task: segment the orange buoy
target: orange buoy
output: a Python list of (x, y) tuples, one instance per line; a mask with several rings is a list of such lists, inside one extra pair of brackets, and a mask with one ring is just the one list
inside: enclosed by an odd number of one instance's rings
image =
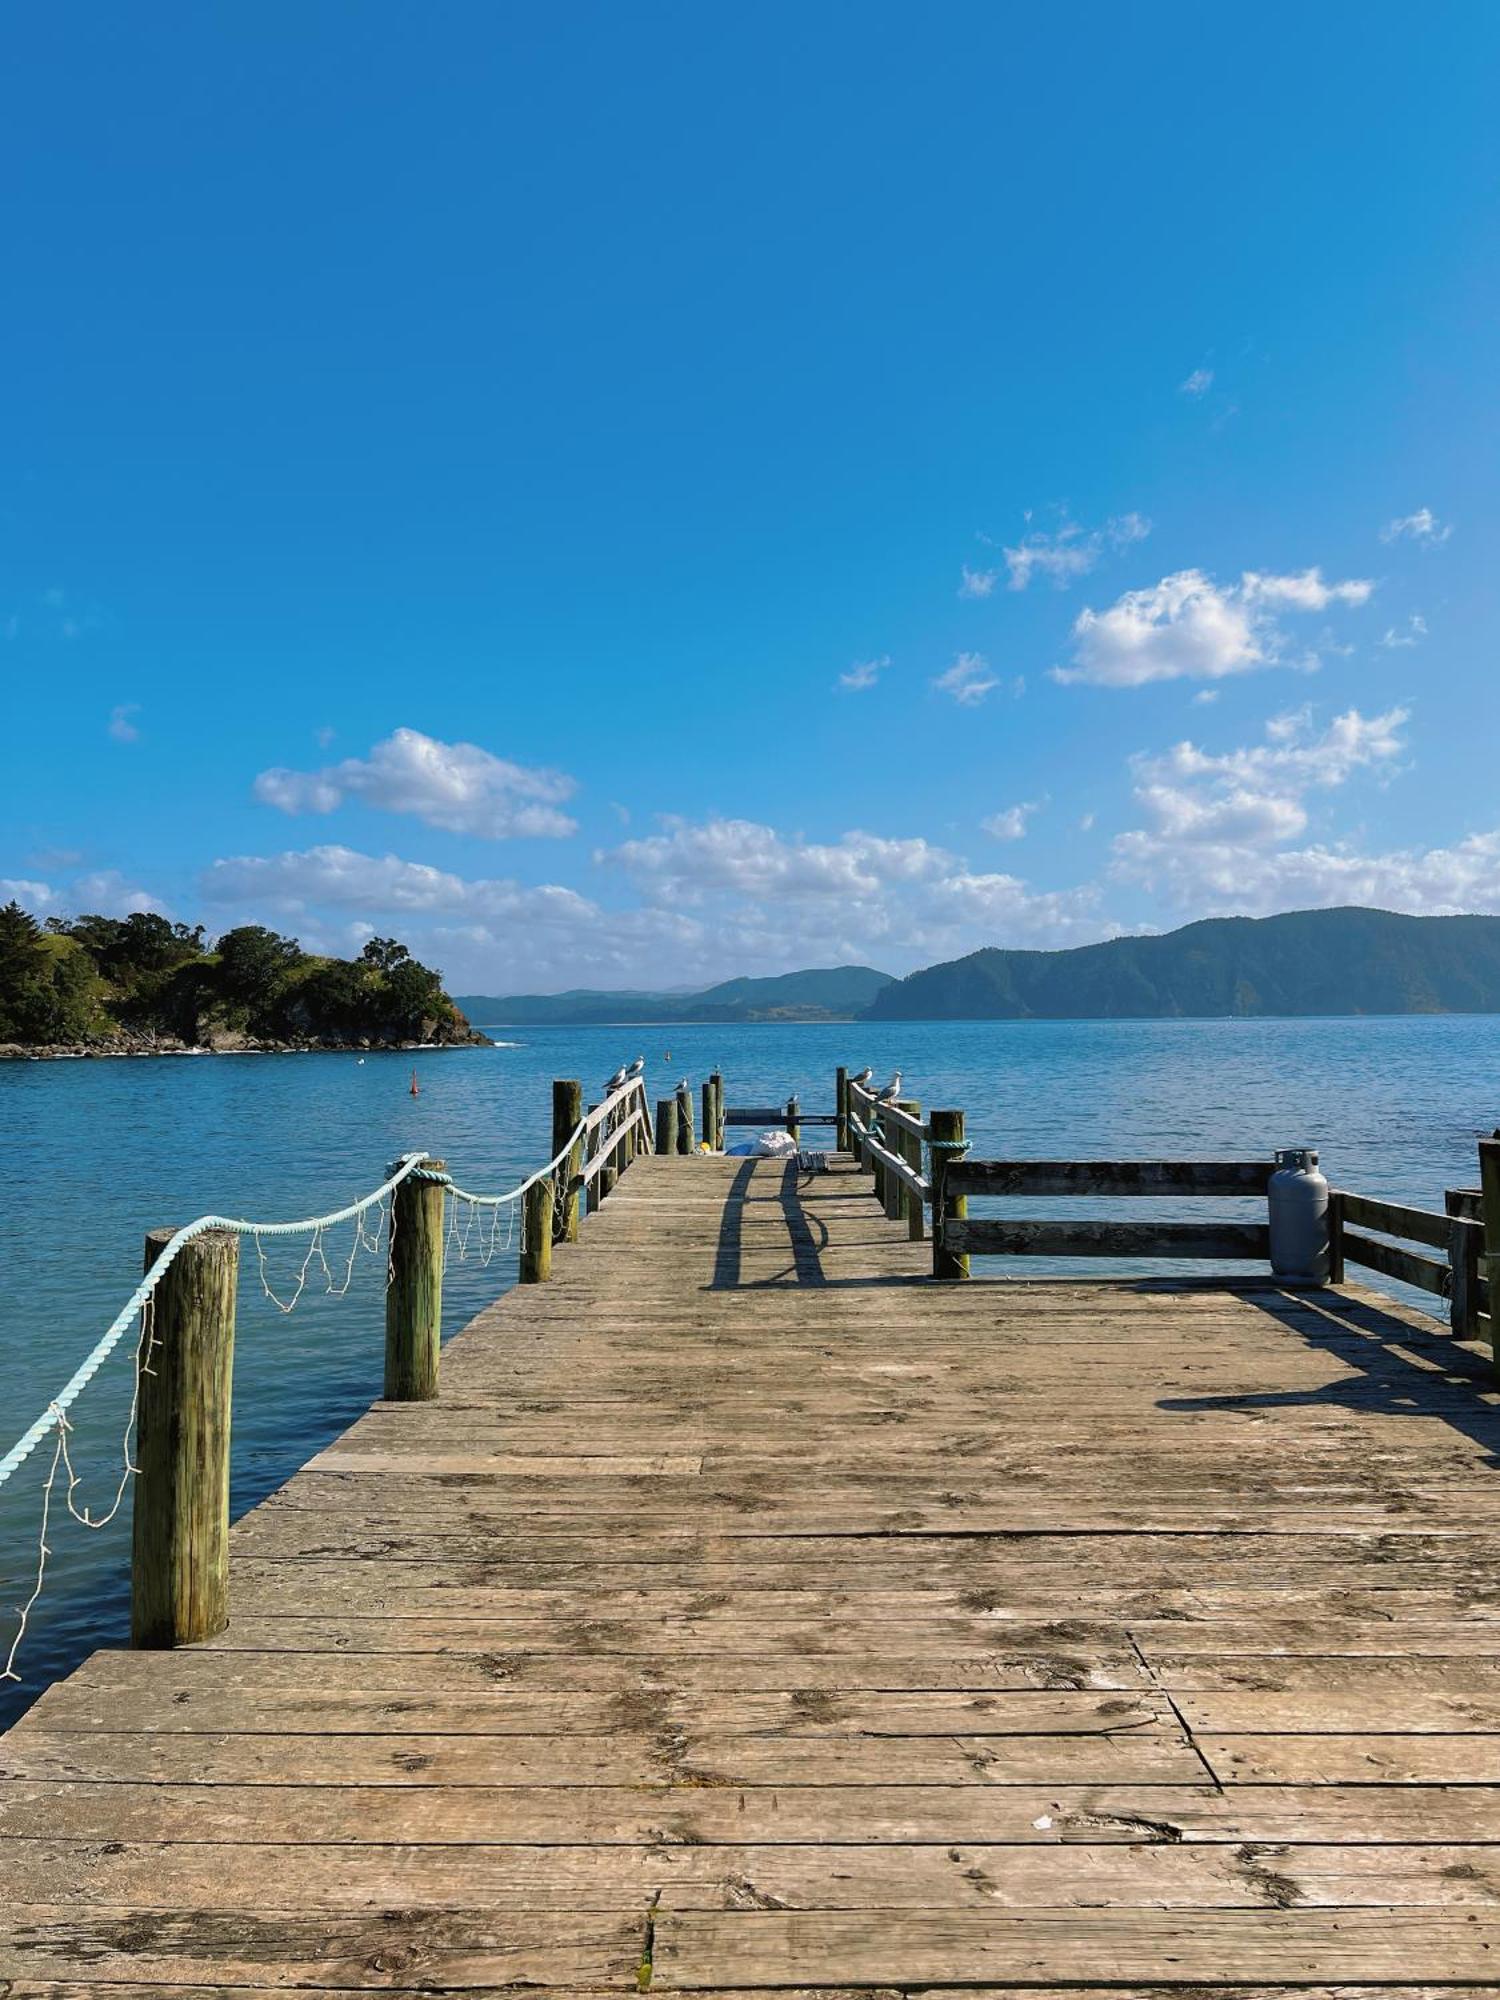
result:
[(416, 1071), (413, 1069), (409, 1087), (409, 1094), (415, 1097), (420, 1095), (420, 1086), (418, 1080)]

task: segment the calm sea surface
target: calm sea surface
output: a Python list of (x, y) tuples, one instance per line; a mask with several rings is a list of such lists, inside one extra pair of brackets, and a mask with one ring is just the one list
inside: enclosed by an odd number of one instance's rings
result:
[[(92, 1345), (139, 1277), (144, 1230), (211, 1211), (276, 1221), (332, 1209), (377, 1185), (390, 1159), (419, 1146), (445, 1158), (463, 1184), (480, 1191), (511, 1186), (550, 1152), (550, 1078), (579, 1075), (589, 1095), (617, 1064), (644, 1052), (653, 1096), (721, 1067), (730, 1104), (774, 1103), (796, 1089), (806, 1109), (830, 1109), (834, 1066), (903, 1067), (906, 1093), (928, 1105), (963, 1106), (979, 1154), (1050, 1157), (1266, 1156), (1277, 1145), (1315, 1144), (1334, 1183), (1441, 1209), (1444, 1188), (1475, 1183), (1475, 1136), (1500, 1124), (1500, 1017), (1226, 1022), (992, 1023), (491, 1030), (502, 1046), (417, 1055), (421, 1096), (409, 1096), (410, 1055), (319, 1055), (0, 1063), (0, 1130), (9, 1171), (0, 1216), (0, 1449), (22, 1431)], [(265, 1299), (250, 1244), (244, 1245), (236, 1359), (233, 1502), (238, 1514), (274, 1488), (380, 1394), (383, 1344), (382, 1260), (359, 1255), (346, 1296), (332, 1299), (311, 1288), (288, 1316)], [(3, 1721), (90, 1648), (127, 1635), (128, 1503), (111, 1527), (93, 1533), (55, 1512), (47, 1584), (20, 1659), (23, 1687), (0, 1690)], [(132, 1370), (127, 1340), (76, 1408), (75, 1454), (86, 1500), (109, 1499), (118, 1481)], [(0, 1658), (35, 1574), (45, 1446), (0, 1495)], [(513, 1253), (449, 1267), (444, 1331), (451, 1334), (515, 1278)], [(292, 1241), (268, 1247), (273, 1288), (290, 1291), (303, 1251)], [(346, 1226), (328, 1245), (340, 1282), (352, 1239)], [(1172, 1211), (1142, 1202), (1134, 1215)]]

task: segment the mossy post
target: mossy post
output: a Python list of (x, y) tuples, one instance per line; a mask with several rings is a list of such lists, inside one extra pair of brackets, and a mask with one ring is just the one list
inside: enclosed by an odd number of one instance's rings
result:
[(715, 1150), (720, 1152), (724, 1150), (726, 1137), (724, 1083), (722, 1073), (716, 1070), (712, 1075), (711, 1080), (714, 1086), (714, 1123), (713, 1130)]
[(676, 1150), (679, 1155), (689, 1155), (693, 1153), (695, 1144), (692, 1096), (690, 1088), (685, 1082), (678, 1087), (676, 1095), (677, 1117), (676, 1140)]
[(659, 1156), (676, 1154), (677, 1150), (677, 1101), (675, 1097), (657, 1100), (655, 1115), (655, 1151)]
[[(227, 1627), (231, 1397), (239, 1244), (234, 1232), (213, 1230), (186, 1243), (163, 1274), (150, 1303), (140, 1369), (136, 1453), (139, 1471), (133, 1495), (132, 1644), (159, 1650), (210, 1638)], [(150, 1269), (173, 1232), (159, 1229), (145, 1239), (145, 1265)]]
[[(924, 1202), (921, 1194), (908, 1187), (903, 1187), (903, 1208), (908, 1224), (909, 1241), (923, 1241), (925, 1232)], [(902, 1128), (899, 1135), (901, 1143), (899, 1149), (907, 1163), (919, 1178), (922, 1172), (922, 1141), (919, 1135)], [(921, 1102), (914, 1100), (901, 1100), (900, 1108), (919, 1120), (922, 1113)]]
[[(389, 1243), (389, 1277), (386, 1295), (384, 1398), (393, 1401), (433, 1400), (438, 1392), (444, 1240), (445, 1190), (442, 1184), (413, 1175), (396, 1187), (392, 1197)], [(429, 1158), (422, 1161), (421, 1167), (437, 1174), (445, 1170), (443, 1161)]]
[(836, 1116), (835, 1135), (836, 1150), (842, 1153), (849, 1151), (848, 1104), (848, 1074), (846, 1066), (839, 1066), (835, 1073), (835, 1112)]
[(967, 1197), (948, 1194), (947, 1181), (950, 1166), (961, 1157), (964, 1140), (964, 1113), (960, 1110), (934, 1110), (927, 1122), (932, 1159), (933, 1277), (940, 1279), (967, 1279), (970, 1274), (968, 1254), (951, 1252), (945, 1242), (947, 1223), (967, 1219)]
[[(906, 1203), (908, 1191), (895, 1171), (887, 1167), (884, 1177), (884, 1210), (888, 1219), (903, 1220), (907, 1212)], [(892, 1119), (882, 1120), (882, 1137), (887, 1150), (898, 1157), (904, 1157), (906, 1149), (906, 1134), (903, 1128)], [(899, 1101), (893, 1100), (893, 1109), (904, 1108)]]
[(701, 1087), (701, 1127), (704, 1139), (711, 1149), (717, 1150), (715, 1143), (716, 1124), (714, 1081), (711, 1077), (704, 1081)]
[(1484, 1234), (1484, 1258), (1489, 1291), (1491, 1363), (1500, 1362), (1500, 1129), (1493, 1137), (1479, 1142), (1481, 1189), (1481, 1216)]
[[(552, 1155), (558, 1155), (580, 1123), (583, 1115), (582, 1084), (577, 1080), (553, 1080)], [(579, 1178), (582, 1166), (583, 1141), (580, 1136), (573, 1144), (562, 1167), (564, 1192), (562, 1198), (561, 1239), (568, 1242), (577, 1242), (579, 1235)]]
[[(602, 1176), (606, 1169), (601, 1168), (588, 1179), (585, 1195), (587, 1213), (591, 1215), (597, 1212), (602, 1200), (604, 1191), (601, 1185)], [(590, 1136), (596, 1156), (602, 1146), (605, 1136), (601, 1128), (596, 1127)], [(590, 1118), (600, 1108), (596, 1102), (587, 1107)], [(586, 1159), (586, 1165), (592, 1165), (592, 1159)]]
[(794, 1143), (800, 1145), (801, 1135), (799, 1099), (794, 1095), (787, 1100), (786, 1110), (787, 1130)]
[(550, 1278), (552, 1266), (554, 1195), (552, 1176), (546, 1175), (528, 1187), (523, 1197), (522, 1243), (518, 1276), (522, 1283), (544, 1282)]

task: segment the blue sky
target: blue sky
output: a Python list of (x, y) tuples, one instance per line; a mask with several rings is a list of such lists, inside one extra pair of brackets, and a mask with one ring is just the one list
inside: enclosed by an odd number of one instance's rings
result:
[(31, 10), (12, 24), (0, 161), (6, 419), (0, 445), (0, 665), (6, 687), (0, 876), (37, 911), (154, 906), (215, 929), (262, 920), (337, 950), (394, 930), (464, 990), (673, 983), (855, 958), (898, 971), (986, 943), (1054, 946), (1210, 914), (1358, 901), (1417, 911), (1500, 910), (1497, 613), (1497, 148), (1492, 102), (1500, 13), (1487, 5), (1176, 6), (410, 7), (300, 4)]

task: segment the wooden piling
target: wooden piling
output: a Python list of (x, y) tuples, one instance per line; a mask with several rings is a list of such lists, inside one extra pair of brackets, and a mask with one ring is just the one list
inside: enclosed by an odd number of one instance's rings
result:
[(520, 1283), (538, 1283), (550, 1279), (552, 1265), (554, 1195), (552, 1176), (546, 1175), (528, 1187), (523, 1198), (523, 1219), (519, 1275)]
[[(601, 1180), (604, 1169), (600, 1169), (586, 1181), (584, 1197), (587, 1215), (592, 1215), (597, 1212), (602, 1200), (604, 1191), (601, 1186)], [(596, 1127), (591, 1136), (594, 1152), (598, 1153), (604, 1142), (604, 1133)], [(592, 1117), (599, 1108), (598, 1103), (590, 1103), (587, 1108), (588, 1116)], [(585, 1165), (592, 1163), (586, 1158)]]
[(846, 1066), (837, 1066), (835, 1074), (835, 1149), (841, 1153), (849, 1151), (848, 1106), (848, 1074)]
[(657, 1155), (674, 1155), (677, 1151), (677, 1101), (676, 1096), (657, 1100), (655, 1115), (655, 1151)]
[(1344, 1212), (1343, 1191), (1333, 1188), (1329, 1194), (1327, 1216), (1329, 1239), (1329, 1286), (1342, 1285), (1345, 1281), (1346, 1266), (1344, 1236)]
[(1458, 1340), (1473, 1340), (1478, 1337), (1479, 1299), (1480, 1233), (1465, 1216), (1463, 1190), (1448, 1190), (1445, 1194), (1445, 1211), (1450, 1219), (1448, 1252), (1451, 1277), (1450, 1310), (1450, 1331)]
[(694, 1123), (692, 1093), (685, 1081), (678, 1088), (676, 1095), (676, 1152), (680, 1155), (691, 1155), (695, 1149)]
[(722, 1153), (725, 1149), (726, 1137), (724, 1080), (721, 1072), (715, 1071), (713, 1075), (715, 1090), (715, 1149)]
[(786, 1107), (787, 1130), (794, 1143), (800, 1146), (801, 1137), (800, 1114), (800, 1102), (795, 1094), (788, 1099)]
[[(234, 1232), (212, 1230), (186, 1243), (164, 1273), (146, 1310), (148, 1319), (140, 1366), (136, 1448), (138, 1472), (133, 1498), (132, 1644), (140, 1648), (166, 1648), (204, 1640), (224, 1630), (228, 1622), (229, 1477), (232, 1379), (239, 1244)], [(173, 1232), (159, 1229), (145, 1238), (145, 1263), (149, 1270)]]
[(1481, 1193), (1481, 1216), (1484, 1233), (1484, 1261), (1489, 1290), (1491, 1361), (1500, 1358), (1500, 1129), (1493, 1137), (1479, 1142)]
[[(909, 1241), (923, 1241), (925, 1233), (925, 1204), (919, 1193), (904, 1187), (903, 1192)], [(921, 1177), (923, 1165), (923, 1142), (920, 1136), (903, 1129), (901, 1136), (904, 1142), (903, 1156), (916, 1174)], [(903, 1100), (900, 1107), (919, 1120), (922, 1113), (921, 1102), (914, 1100)]]
[[(907, 1190), (897, 1174), (887, 1168), (883, 1175), (883, 1208), (888, 1219), (900, 1220), (905, 1218)], [(906, 1136), (902, 1127), (892, 1121), (883, 1121), (882, 1139), (888, 1150), (898, 1156), (904, 1155)], [(897, 1100), (894, 1108), (903, 1108)]]
[(929, 1139), (932, 1161), (933, 1202), (933, 1277), (940, 1279), (966, 1279), (970, 1276), (969, 1256), (948, 1251), (944, 1241), (946, 1224), (967, 1219), (967, 1197), (949, 1195), (947, 1185), (949, 1165), (957, 1158), (964, 1139), (964, 1114), (962, 1110), (933, 1110), (928, 1122)]
[(702, 1083), (701, 1090), (702, 1131), (704, 1139), (711, 1149), (717, 1150), (715, 1139), (716, 1124), (713, 1080), (711, 1076)]
[[(441, 1183), (411, 1176), (393, 1191), (389, 1241), (389, 1279), (387, 1284), (384, 1395), (388, 1401), (434, 1400), (438, 1393), (444, 1242), (445, 1190)], [(435, 1173), (445, 1170), (442, 1160), (424, 1159), (421, 1166)]]
[[(554, 1157), (560, 1152), (580, 1123), (583, 1115), (582, 1082), (570, 1079), (553, 1081), (552, 1144), (551, 1150)], [(573, 1143), (562, 1169), (563, 1180), (561, 1240), (577, 1243), (579, 1236), (580, 1188), (583, 1142), (581, 1137)]]

